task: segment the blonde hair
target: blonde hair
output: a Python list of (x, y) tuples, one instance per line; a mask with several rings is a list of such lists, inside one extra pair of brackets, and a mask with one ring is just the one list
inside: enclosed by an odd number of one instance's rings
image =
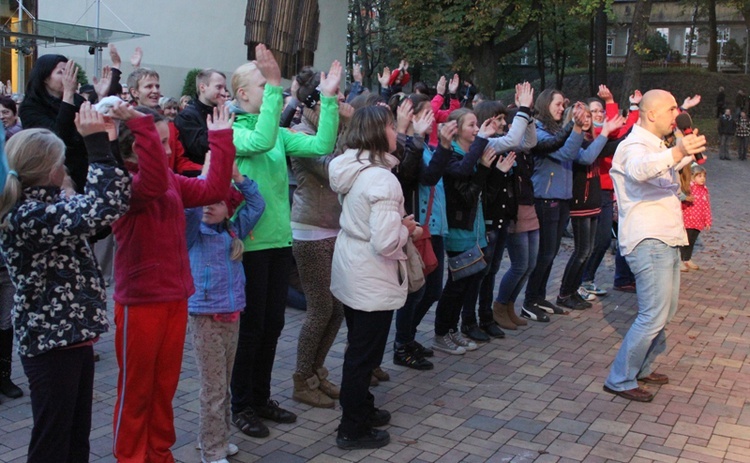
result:
[(251, 76), (253, 72), (258, 70), (255, 62), (250, 62), (242, 65), (235, 70), (232, 76), (231, 80), (232, 94), (237, 96), (237, 92), (240, 88), (244, 88), (250, 85), (252, 82)]
[(245, 250), (243, 241), (233, 233), (232, 238), (230, 252), (230, 256), (231, 260), (236, 261), (242, 261), (243, 255)]
[(7, 175), (6, 183), (0, 199), (0, 217), (4, 217), (22, 197), (24, 188), (44, 184), (49, 181), (50, 173), (65, 161), (65, 144), (59, 137), (49, 130), (45, 129), (35, 128), (20, 131), (9, 140), (6, 146), (6, 150), (9, 169), (13, 171)]

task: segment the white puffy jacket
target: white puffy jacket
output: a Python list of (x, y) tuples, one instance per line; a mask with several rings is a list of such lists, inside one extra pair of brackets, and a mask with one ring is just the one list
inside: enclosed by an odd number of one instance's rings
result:
[(340, 222), (341, 229), (336, 242), (332, 264), (331, 293), (344, 304), (354, 309), (368, 312), (398, 309), (404, 305), (408, 291), (406, 264), (407, 257), (403, 249), (409, 237), (407, 228), (401, 223), (404, 212), (404, 200), (400, 184), (391, 170), (399, 161), (389, 153), (385, 158), (387, 165), (374, 164), (369, 161), (369, 152), (365, 151), (357, 158), (357, 150), (350, 149), (330, 162), (329, 167), (330, 187), (338, 194), (342, 207)]

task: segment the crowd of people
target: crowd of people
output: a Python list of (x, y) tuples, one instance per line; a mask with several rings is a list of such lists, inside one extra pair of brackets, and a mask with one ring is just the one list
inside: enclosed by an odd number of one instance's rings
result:
[[(621, 111), (606, 85), (586, 101), (572, 102), (556, 89), (536, 93), (528, 82), (519, 83), (509, 104), (486, 98), (467, 80), (440, 78), (433, 91), (423, 82), (412, 83), (407, 60), (379, 74), (380, 93), (364, 89), (359, 66), (353, 66), (351, 87), (342, 92), (342, 66), (334, 61), (327, 73), (304, 67), (286, 91), (273, 52), (258, 44), (254, 61), (239, 66), (228, 81), (223, 72), (206, 68), (195, 77), (197, 94), (176, 99), (162, 96), (158, 72), (140, 66), (142, 51), (135, 51), (124, 87), (119, 53), (110, 47), (111, 63), (90, 88), (78, 88), (76, 63), (61, 55), (41, 55), (32, 70), (22, 104), (0, 99), (7, 163), (1, 200), (0, 251), (6, 264), (0, 271), (0, 393), (17, 398), (23, 392), (9, 380), (13, 332), (29, 385), (34, 423), (27, 461), (88, 461), (96, 340), (109, 329), (106, 307), (106, 263), (94, 255), (92, 245), (114, 246), (115, 349), (119, 368), (113, 423), (113, 455), (120, 462), (171, 462), (175, 437), (172, 402), (178, 383), (185, 338), (189, 325), (201, 383), (198, 440), (203, 462), (224, 463), (239, 450), (229, 439), (231, 424), (250, 437), (263, 438), (271, 434), (267, 422), (292, 423), (298, 418), (272, 398), (271, 379), (278, 340), (283, 330), (291, 273), (298, 272), (307, 312), (299, 337), (292, 399), (314, 407), (333, 408), (337, 399), (343, 412), (335, 443), (342, 449), (375, 448), (389, 444), (389, 412), (377, 407), (369, 387), (390, 378), (381, 366), (395, 311), (394, 364), (417, 370), (432, 370), (436, 352), (459, 356), (505, 337), (505, 330), (530, 329), (570, 310), (585, 310), (608, 292), (596, 283), (596, 273), (612, 243), (613, 222), (619, 222), (614, 290), (637, 292), (639, 313), (614, 362), (603, 390), (636, 401), (651, 401), (654, 393), (638, 383), (665, 384), (669, 377), (654, 371), (651, 363), (664, 346), (663, 328), (676, 310), (680, 271), (699, 270), (691, 256), (699, 232), (712, 226), (705, 168), (695, 162), (706, 148), (704, 136), (680, 132), (673, 136), (676, 115), (701, 102), (699, 96), (687, 97), (680, 108), (668, 91), (632, 92), (629, 110)], [(550, 276), (568, 222), (573, 226), (573, 249), (555, 297), (546, 295)], [(333, 382), (324, 364), (343, 322), (348, 336), (340, 387)], [(417, 340), (417, 329), (436, 302), (434, 332), (430, 342)], [(506, 249), (511, 267), (498, 276)]]

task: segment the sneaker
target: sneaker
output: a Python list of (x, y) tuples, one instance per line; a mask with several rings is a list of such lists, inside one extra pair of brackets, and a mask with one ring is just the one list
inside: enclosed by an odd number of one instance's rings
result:
[(587, 307), (581, 302), (572, 295), (564, 297), (558, 296), (556, 300), (557, 305), (573, 310), (583, 310)]
[(434, 355), (434, 351), (430, 348), (424, 346), (415, 340), (416, 341), (412, 341), (413, 349), (417, 352), (423, 357), (427, 358), (435, 356)]
[(613, 286), (614, 289), (621, 292), (631, 293), (635, 293), (636, 291), (636, 287), (635, 283), (628, 283), (630, 284), (618, 285)]
[(546, 300), (542, 299), (542, 300), (536, 302), (535, 305), (542, 310), (550, 314), (556, 314), (561, 315), (566, 314), (566, 311), (555, 305)]
[(490, 337), (492, 338), (499, 339), (505, 338), (505, 334), (496, 322), (492, 321), (480, 324), (480, 329)]
[(461, 329), (461, 333), (467, 336), (471, 339), (478, 342), (489, 342), (490, 338), (487, 334), (483, 332), (477, 324), (467, 325), (462, 323)]
[(463, 335), (459, 332), (454, 331), (456, 330), (451, 330), (449, 333), (455, 344), (462, 347), (467, 351), (472, 351), (478, 349), (479, 346), (474, 342), (463, 337)]
[(277, 401), (269, 399), (265, 405), (259, 406), (254, 406), (253, 408), (257, 416), (279, 423), (295, 423), (298, 417), (293, 413), (280, 407)]
[(580, 297), (584, 300), (588, 302), (594, 301), (598, 299), (596, 295), (588, 291), (582, 286), (578, 288), (577, 292)]
[(388, 445), (390, 441), (390, 437), (387, 431), (375, 429), (370, 429), (367, 433), (359, 437), (350, 437), (339, 431), (336, 439), (336, 443), (338, 447), (345, 450), (366, 449), (371, 449), (380, 448)]
[(233, 413), (231, 417), (232, 423), (242, 432), (250, 437), (263, 438), (269, 436), (270, 432), (267, 426), (265, 426), (252, 408), (249, 408), (238, 413)]
[(686, 266), (693, 270), (698, 270), (701, 268), (696, 264), (691, 261), (693, 260), (689, 260), (685, 262)]
[(521, 317), (523, 317), (535, 321), (544, 322), (548, 322), (550, 321), (549, 317), (545, 311), (538, 307), (536, 303), (530, 303), (524, 302), (521, 312)]
[(598, 287), (594, 282), (587, 282), (582, 284), (582, 286), (588, 293), (593, 294), (597, 296), (603, 296), (607, 295), (607, 291), (603, 289)]
[(578, 294), (578, 292), (574, 292), (572, 296), (573, 299), (584, 305), (584, 308), (591, 308), (592, 304), (591, 303), (587, 301)]
[(415, 350), (411, 344), (407, 344), (394, 349), (393, 360), (394, 364), (417, 370), (430, 370), (434, 367), (432, 363), (420, 355), (418, 351)]
[(452, 338), (450, 333), (443, 335), (435, 335), (433, 342), (433, 350), (440, 351), (448, 354), (455, 355), (462, 355), (466, 353), (466, 349), (456, 344)]
[[(227, 456), (233, 456), (239, 453), (239, 449), (238, 446), (232, 443), (228, 443), (227, 446), (226, 450)], [(194, 447), (199, 450), (201, 450), (202, 446), (200, 442)]]
[(224, 458), (223, 459), (212, 461), (209, 462), (203, 459), (201, 459), (202, 463), (230, 463), (228, 459)]

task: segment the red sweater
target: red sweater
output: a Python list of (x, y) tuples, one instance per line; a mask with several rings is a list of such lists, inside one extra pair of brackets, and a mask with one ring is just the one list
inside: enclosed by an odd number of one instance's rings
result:
[(177, 173), (182, 174), (186, 171), (195, 171), (200, 172), (202, 169), (202, 165), (193, 162), (187, 158), (183, 145), (179, 140), (179, 132), (174, 123), (170, 120), (169, 125), (170, 132), (169, 137), (169, 143), (172, 153), (168, 162), (172, 171)]
[(212, 154), (212, 162), (206, 179), (189, 178), (178, 175), (169, 170), (167, 158), (151, 116), (132, 119), (127, 123), (135, 136), (134, 150), (138, 156), (138, 164), (127, 165), (133, 176), (130, 210), (112, 225), (117, 245), (115, 260), (115, 284), (114, 301), (124, 305), (175, 301), (189, 298), (195, 291), (188, 258), (184, 209), (216, 203), (224, 199), (228, 191), (235, 154), (232, 130), (210, 131), (209, 138)]
[(439, 142), (439, 135), (438, 124), (447, 121), (450, 113), (460, 108), (460, 100), (451, 97), (449, 104), (449, 109), (445, 110), (441, 109), (445, 98), (441, 94), (436, 94), (431, 101), (431, 105), (434, 115), (434, 120), (432, 130), (429, 139), (429, 144), (436, 147)]

